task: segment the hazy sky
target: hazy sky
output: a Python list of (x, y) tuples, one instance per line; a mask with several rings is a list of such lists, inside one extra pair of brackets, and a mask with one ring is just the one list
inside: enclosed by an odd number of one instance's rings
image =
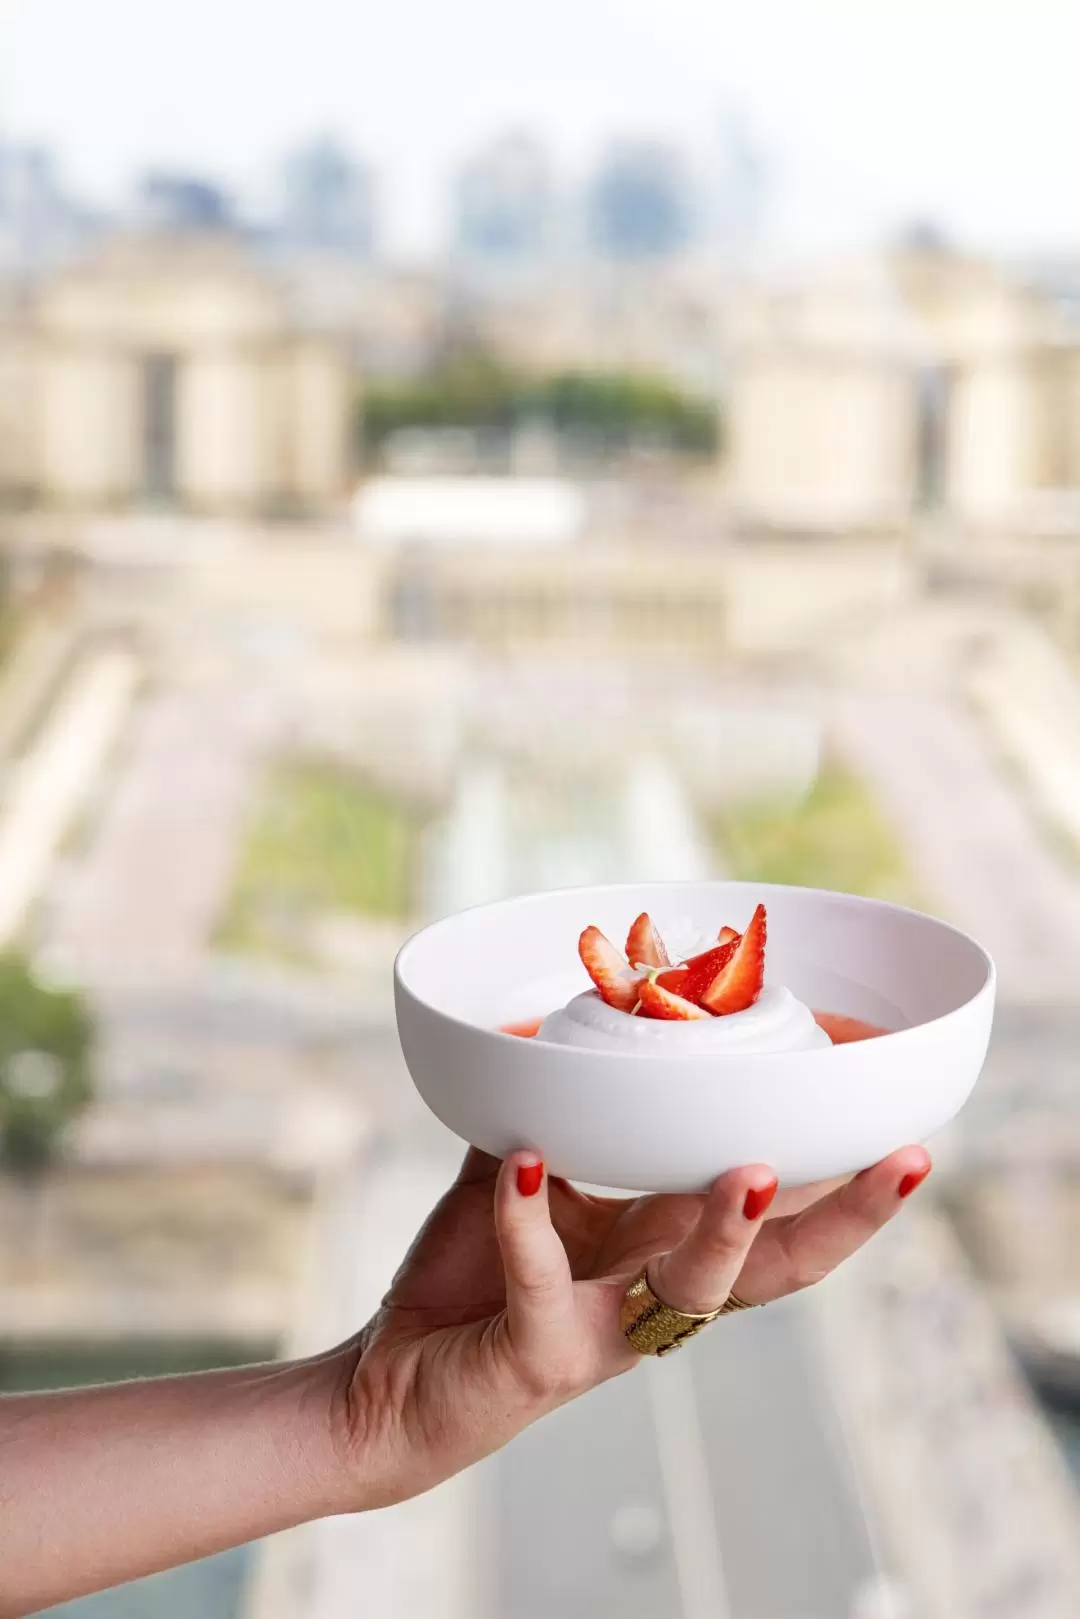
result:
[(637, 130), (708, 146), (724, 106), (737, 108), (756, 132), (774, 168), (776, 197), (772, 229), (780, 239), (811, 251), (864, 237), (905, 216), (932, 216), (966, 240), (1018, 251), (1080, 247), (1080, 2), (1074, 0), (661, 0), (273, 0), (0, 0), (0, 129), (54, 142), (79, 186), (115, 198), (141, 164), (158, 161), (195, 166), (247, 187), (265, 180), (281, 147), (313, 128), (336, 130), (372, 160), (384, 175), (384, 214), (391, 239), (409, 247), (438, 238), (446, 174), (473, 144), (508, 124), (542, 131), (569, 176), (577, 176), (606, 139)]

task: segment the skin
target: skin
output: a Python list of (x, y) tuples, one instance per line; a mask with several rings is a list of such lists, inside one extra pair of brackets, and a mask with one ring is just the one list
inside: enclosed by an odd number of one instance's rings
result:
[(931, 1161), (922, 1147), (906, 1147), (852, 1180), (778, 1195), (766, 1217), (746, 1218), (746, 1193), (770, 1188), (775, 1177), (763, 1164), (724, 1174), (704, 1196), (656, 1196), (629, 1200), (594, 1197), (545, 1175), (535, 1196), (518, 1191), (518, 1170), (538, 1163), (535, 1154), (515, 1153), (502, 1164), (474, 1150), (414, 1241), (379, 1311), (354, 1339), (312, 1360), (93, 1389), (0, 1398), (0, 1619), (9, 1619), (322, 1516), (386, 1506), (419, 1494), (503, 1445), (529, 1423), (639, 1362), (619, 1329), (619, 1309), (626, 1284), (646, 1266), (652, 1288), (670, 1305), (698, 1314), (718, 1307), (733, 1288), (748, 1304), (766, 1303), (820, 1280), (865, 1242), (902, 1207), (901, 1187), (925, 1176)]

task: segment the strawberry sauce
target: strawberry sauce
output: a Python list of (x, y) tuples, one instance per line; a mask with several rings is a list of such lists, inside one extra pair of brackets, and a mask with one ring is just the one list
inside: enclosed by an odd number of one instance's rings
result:
[(883, 1028), (853, 1017), (816, 1010), (813, 1015), (818, 1024), (830, 1038), (834, 1045), (857, 1042), (877, 1037), (890, 1032)]
[[(856, 1042), (877, 1037), (890, 1032), (885, 1029), (846, 1015), (815, 1011), (814, 1019), (835, 1045)], [(500, 1032), (524, 1038), (536, 1037), (544, 1018), (534, 1018), (501, 1026)]]
[(499, 1032), (526, 1038), (531, 1038), (536, 1036), (543, 1021), (543, 1017), (502, 1025)]

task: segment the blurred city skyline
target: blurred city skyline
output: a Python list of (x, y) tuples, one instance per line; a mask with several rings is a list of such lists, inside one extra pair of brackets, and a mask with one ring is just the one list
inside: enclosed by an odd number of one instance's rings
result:
[[(998, 1032), (980, 1091), (935, 1148), (935, 1177), (905, 1219), (829, 1287), (736, 1319), (677, 1359), (674, 1411), (648, 1377), (615, 1381), (474, 1472), (391, 1514), (347, 1515), (61, 1611), (71, 1619), (342, 1619), (362, 1588), (383, 1619), (587, 1619), (722, 1612), (741, 1619), (1075, 1619), (1080, 1612), (1080, 1007), (1080, 220), (1071, 212), (1080, 13), (1059, 0), (765, 0), (740, 12), (715, 0), (399, 0), (395, 7), (243, 0), (0, 0), (0, 944), (17, 958), (0, 1040), (0, 1392), (312, 1353), (366, 1319), (460, 1152), (409, 1084), (393, 1029), (393, 959), (407, 935), (446, 911), (535, 888), (700, 877), (823, 887), (931, 910), (981, 941), (1000, 969)], [(553, 1009), (543, 969), (496, 1021)], [(687, 1547), (695, 1537), (713, 1573), (704, 1605)]]
[(487, 0), (467, 0), (451, 9), (411, 0), (373, 16), (332, 0), (266, 10), (235, 0), (227, 21), (204, 0), (136, 5), (133, 0), (104, 0), (77, 12), (52, 0), (8, 0), (0, 10), (0, 137), (46, 145), (57, 153), (72, 189), (105, 209), (121, 204), (146, 166), (205, 174), (249, 203), (271, 194), (281, 156), (310, 134), (327, 130), (378, 176), (380, 241), (390, 255), (426, 255), (448, 242), (453, 178), (476, 151), (507, 130), (529, 131), (549, 149), (553, 168), (568, 186), (581, 186), (604, 153), (628, 138), (657, 141), (685, 153), (706, 174), (727, 162), (732, 126), (759, 148), (771, 182), (765, 244), (786, 255), (816, 255), (868, 243), (915, 219), (932, 220), (974, 247), (1007, 254), (1061, 253), (1080, 243), (1080, 230), (1061, 200), (1070, 193), (1073, 125), (1080, 119), (1068, 79), (1080, 40), (1080, 18), (1055, 0), (977, 7), (968, 0), (861, 8), (847, 0), (768, 0), (748, 14), (686, 0), (527, 4), (506, 13)]

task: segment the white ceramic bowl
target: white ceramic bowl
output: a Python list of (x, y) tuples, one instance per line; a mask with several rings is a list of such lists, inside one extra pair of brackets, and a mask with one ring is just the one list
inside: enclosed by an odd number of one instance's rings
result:
[[(770, 1164), (787, 1185), (851, 1173), (904, 1144), (923, 1141), (955, 1115), (975, 1085), (986, 1054), (994, 1003), (995, 965), (979, 944), (943, 922), (892, 905), (820, 890), (719, 881), (612, 885), (536, 894), (467, 910), (426, 927), (402, 948), (394, 968), (397, 1023), (406, 1063), (421, 1095), (436, 1115), (462, 1138), (498, 1156), (524, 1146), (541, 1153), (552, 1173), (598, 1185), (664, 1191), (699, 1190), (727, 1168), (755, 1162)], [(768, 907), (767, 977), (815, 1009), (845, 1014), (896, 1030), (878, 1039), (824, 1049), (778, 1054), (703, 1055), (678, 1051), (678, 1026), (663, 1054), (580, 1049), (499, 1033), (502, 1024), (544, 1015), (590, 986), (575, 950), (581, 930), (592, 922), (620, 944), (634, 916), (646, 909), (663, 932), (713, 936), (723, 923), (743, 928), (759, 900)]]

